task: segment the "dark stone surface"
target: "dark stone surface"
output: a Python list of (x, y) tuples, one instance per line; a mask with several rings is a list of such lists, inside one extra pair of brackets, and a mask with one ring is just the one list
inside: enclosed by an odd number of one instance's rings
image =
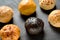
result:
[[(25, 24), (24, 17), (22, 18), (18, 10), (18, 3), (22, 0), (0, 0), (0, 6), (5, 5), (9, 6), (10, 7), (14, 10), (13, 23), (14, 24), (18, 25), (21, 30), (21, 36), (19, 40), (60, 40), (60, 33), (53, 29), (48, 22), (48, 16), (49, 12), (47, 13), (42, 10), (41, 9), (39, 5), (38, 0), (34, 0), (37, 5), (36, 13), (36, 17), (37, 17), (43, 20), (45, 25), (44, 26), (44, 33), (41, 34), (36, 36), (29, 36), (26, 31), (24, 25)], [(56, 9), (60, 9), (60, 0), (56, 0)], [(55, 10), (55, 9), (54, 8), (54, 10)], [(34, 15), (33, 14), (33, 16), (34, 16)]]

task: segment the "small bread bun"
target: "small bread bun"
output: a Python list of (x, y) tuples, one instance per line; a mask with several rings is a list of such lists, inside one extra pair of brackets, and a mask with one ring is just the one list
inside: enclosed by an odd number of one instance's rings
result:
[(2, 40), (18, 40), (18, 39), (20, 36), (20, 31), (18, 27), (18, 26), (11, 24), (7, 24), (9, 25), (6, 25), (2, 28), (0, 32), (0, 37), (1, 35)]
[(42, 9), (46, 10), (50, 10), (54, 8), (56, 4), (56, 0), (39, 0), (39, 4)]
[(12, 18), (13, 16), (13, 11), (10, 7), (6, 6), (1, 6), (0, 9), (0, 22), (4, 23), (8, 23)]
[(60, 28), (60, 10), (55, 10), (51, 12), (48, 17), (48, 22), (53, 26), (57, 28)]
[(28, 16), (32, 14), (36, 11), (36, 5), (33, 0), (23, 0), (19, 3), (18, 8), (18, 9), (22, 15)]

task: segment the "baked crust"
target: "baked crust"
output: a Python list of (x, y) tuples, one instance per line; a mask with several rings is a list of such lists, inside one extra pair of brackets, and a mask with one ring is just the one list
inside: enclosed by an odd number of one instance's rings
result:
[(55, 27), (60, 28), (60, 10), (56, 10), (52, 11), (48, 17), (48, 21), (51, 25)]
[(19, 12), (20, 11), (22, 15), (24, 15), (28, 16), (32, 14), (36, 11), (36, 5), (33, 0), (23, 0), (19, 3), (18, 8)]
[(50, 10), (54, 8), (56, 4), (56, 0), (39, 0), (39, 4), (42, 9), (46, 10)]
[(1, 35), (2, 40), (18, 40), (18, 39), (20, 36), (20, 29), (18, 28), (19, 27), (13, 24), (9, 24), (7, 25), (6, 25), (2, 28), (0, 32), (0, 37)]
[(1, 6), (0, 9), (0, 22), (4, 23), (8, 23), (12, 18), (13, 16), (13, 11), (10, 7), (6, 6)]

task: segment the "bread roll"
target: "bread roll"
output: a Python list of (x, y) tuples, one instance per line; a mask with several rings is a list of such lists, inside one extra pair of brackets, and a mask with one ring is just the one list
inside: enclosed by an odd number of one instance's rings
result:
[(57, 28), (60, 28), (60, 10), (55, 10), (51, 12), (48, 17), (48, 22), (53, 26)]
[(22, 15), (24, 15), (28, 16), (32, 14), (36, 11), (36, 5), (33, 0), (23, 0), (19, 3), (18, 8), (19, 12), (20, 11)]
[(39, 0), (39, 4), (42, 9), (46, 10), (50, 10), (54, 8), (56, 4), (56, 0)]
[(13, 12), (12, 8), (11, 8), (7, 6), (1, 6), (0, 9), (0, 22), (4, 23), (8, 23), (12, 18), (13, 16)]
[(20, 36), (20, 29), (18, 28), (19, 27), (13, 24), (7, 24), (9, 25), (5, 25), (0, 31), (0, 35), (2, 39), (3, 40), (18, 40), (18, 39)]

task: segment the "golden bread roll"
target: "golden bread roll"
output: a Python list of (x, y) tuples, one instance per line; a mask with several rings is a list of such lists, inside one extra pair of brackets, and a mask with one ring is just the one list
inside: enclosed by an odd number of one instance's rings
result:
[(36, 11), (36, 5), (33, 0), (23, 0), (19, 3), (18, 8), (19, 12), (20, 11), (22, 15), (24, 15), (28, 16), (32, 14)]
[(50, 10), (54, 8), (56, 4), (56, 0), (39, 0), (39, 4), (42, 9), (46, 10)]
[(60, 28), (60, 10), (55, 10), (51, 12), (48, 17), (48, 22), (53, 26), (57, 28)]
[(20, 36), (20, 28), (19, 30), (18, 26), (11, 24), (7, 24), (9, 25), (5, 25), (0, 31), (0, 35), (2, 39), (3, 40), (18, 40), (18, 39)]
[(6, 6), (1, 6), (0, 9), (0, 22), (4, 23), (8, 23), (12, 18), (13, 16), (13, 11), (10, 7)]

